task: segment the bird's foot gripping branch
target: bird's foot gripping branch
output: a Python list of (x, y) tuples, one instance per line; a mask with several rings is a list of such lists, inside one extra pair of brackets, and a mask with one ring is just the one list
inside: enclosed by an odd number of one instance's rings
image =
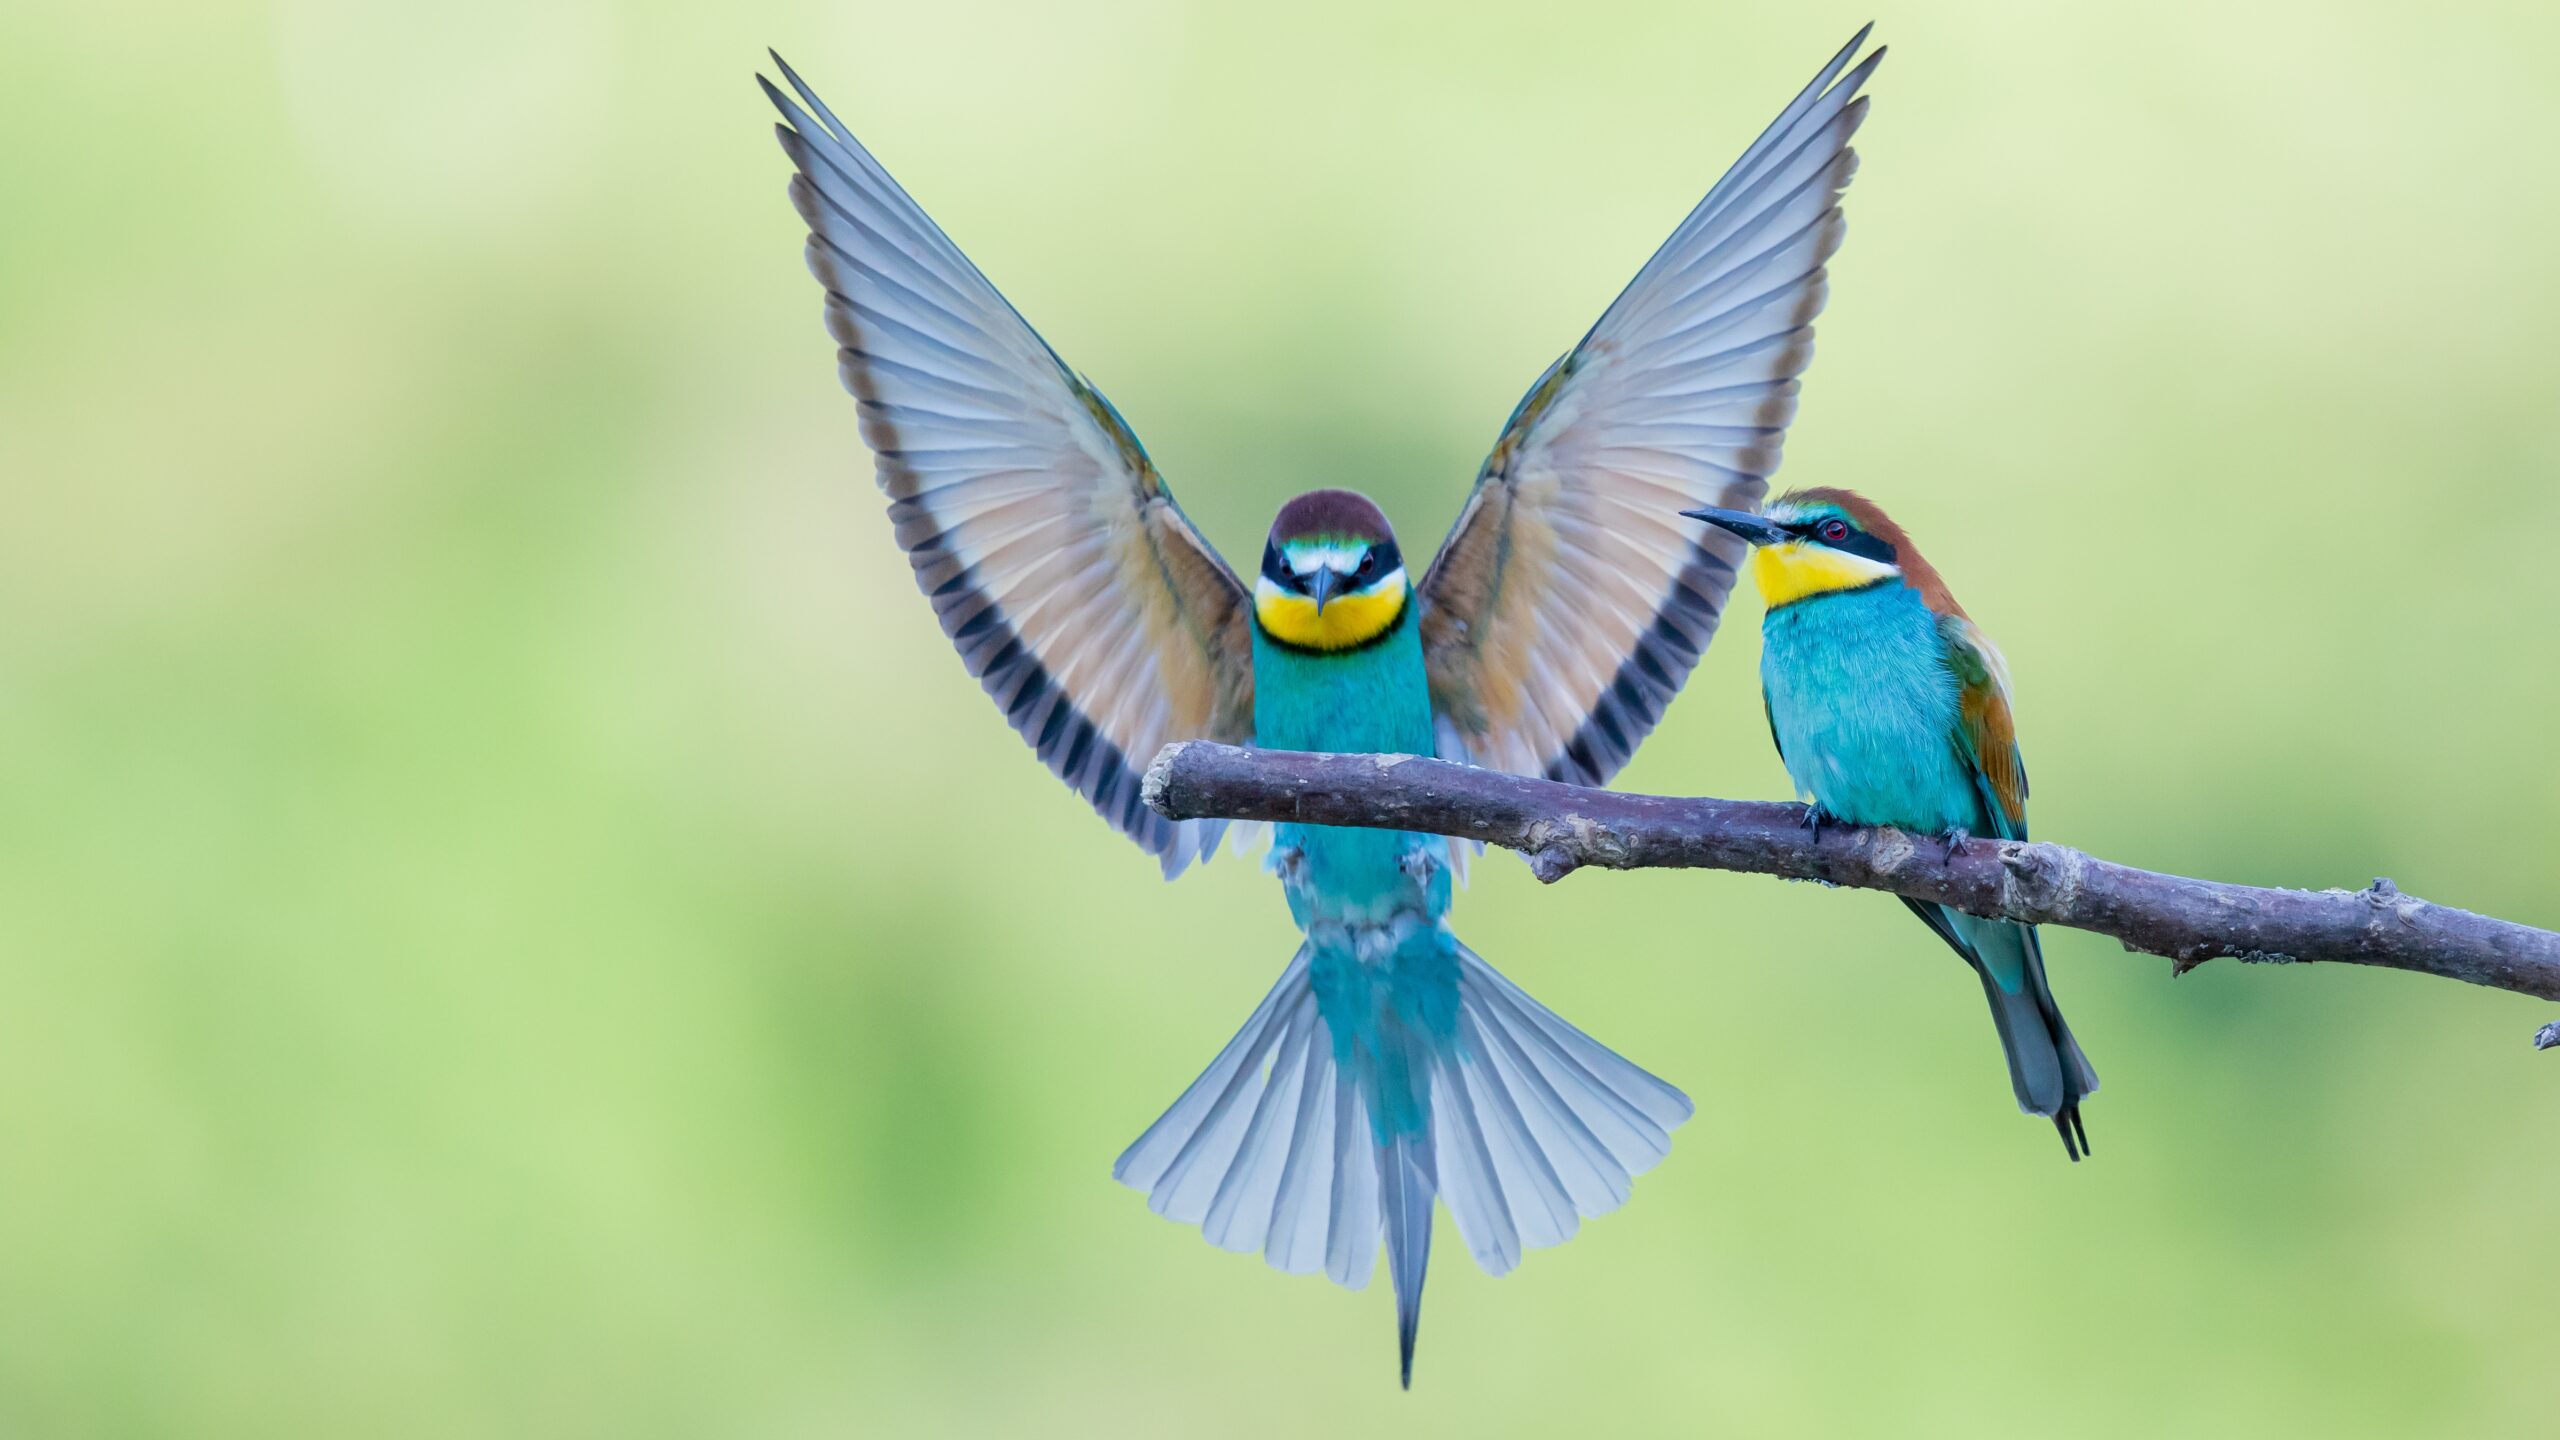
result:
[[(2070, 927), (2113, 937), (2131, 951), (2168, 957), (2178, 974), (2219, 956), (2259, 963), (2350, 963), (2426, 973), (2560, 1001), (2560, 934), (2426, 902), (2378, 879), (2365, 889), (2313, 891), (2262, 888), (2175, 876), (2119, 865), (2055, 844), (1917, 837), (1892, 829), (1829, 822), (1812, 831), (1798, 804), (1652, 796), (1605, 791), (1412, 756), (1279, 752), (1193, 740), (1165, 746), (1144, 777), (1145, 802), (1168, 819), (1224, 818), (1409, 830), (1479, 841), (1522, 852), (1541, 881), (1552, 882), (1579, 868), (1712, 868), (1885, 891), (1982, 916)], [(2560, 1044), (2560, 1021), (2536, 1037), (2547, 1048)]]

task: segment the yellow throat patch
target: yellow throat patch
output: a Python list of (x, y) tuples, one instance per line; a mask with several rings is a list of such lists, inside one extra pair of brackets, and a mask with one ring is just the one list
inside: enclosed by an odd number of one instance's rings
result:
[(1774, 609), (1807, 597), (1834, 591), (1858, 588), (1899, 573), (1896, 566), (1805, 541), (1755, 547), (1751, 560), (1753, 579), (1767, 607)]
[(1255, 612), (1263, 628), (1272, 636), (1290, 645), (1321, 651), (1338, 651), (1362, 645), (1382, 634), (1402, 613), (1410, 588), (1400, 567), (1364, 590), (1332, 597), (1319, 613), (1312, 598), (1285, 590), (1265, 577), (1256, 582)]

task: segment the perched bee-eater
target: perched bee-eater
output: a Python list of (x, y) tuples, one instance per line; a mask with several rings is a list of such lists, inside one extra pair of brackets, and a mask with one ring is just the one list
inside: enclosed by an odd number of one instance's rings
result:
[[(2006, 663), (1904, 531), (1870, 500), (1849, 491), (1821, 488), (1792, 492), (1759, 514), (1722, 506), (1683, 511), (1753, 544), (1752, 575), (1765, 603), (1762, 675), (1768, 719), (1782, 762), (1816, 822), (1825, 817), (1948, 837), (2026, 838), (2027, 780), (2014, 732)], [(1905, 904), (1978, 973), (2001, 1040), (2020, 1108), (2052, 1120), (2074, 1162), (2089, 1150), (2079, 1105), (2099, 1084), (2050, 993), (2035, 928), (1906, 899)]]
[[(1676, 519), (1684, 505), (1755, 506), (1777, 465), (1820, 308), (1876, 52), (1850, 69), (1865, 33), (1833, 59), (1693, 210), (1580, 343), (1542, 375), (1511, 415), (1444, 545), (1417, 582), (1378, 507), (1348, 490), (1317, 489), (1280, 509), (1249, 587), (1194, 529), (1132, 431), (1099, 391), (1067, 366), (786, 65), (795, 100), (768, 83), (824, 308), (899, 543), (960, 657), (1038, 757), (1171, 874), (1212, 853), (1224, 822), (1168, 822), (1141, 803), (1140, 772), (1166, 741), (1198, 737), (1289, 749), (1431, 753), (1522, 773), (1604, 784), (1649, 731), (1710, 640), (1746, 546)], [(1114, 1174), (1217, 1245), (1357, 1288), (1370, 1277), (1383, 1236), (1408, 1386), (1437, 1195), (1478, 1263), (1497, 1274), (1622, 1202), (1692, 1109), (1684, 1095), (1548, 1012), (1456, 940), (1447, 922), (1456, 852), (1436, 836), (1283, 824), (1271, 856), (1303, 941), (1274, 988), (1207, 1070), (1119, 1159)]]

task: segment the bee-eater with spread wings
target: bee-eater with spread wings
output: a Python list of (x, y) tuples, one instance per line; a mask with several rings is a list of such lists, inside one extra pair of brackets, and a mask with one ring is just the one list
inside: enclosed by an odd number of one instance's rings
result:
[[(1745, 545), (1677, 515), (1693, 506), (1755, 507), (1777, 465), (1844, 222), (1838, 207), (1878, 50), (1853, 67), (1861, 31), (1715, 184), (1578, 345), (1541, 375), (1511, 415), (1441, 551), (1414, 581), (1383, 513), (1356, 493), (1320, 488), (1282, 507), (1248, 585), (1191, 525), (1120, 413), (1057, 355), (786, 65), (792, 98), (768, 83), (831, 333), (899, 542), (961, 659), (1043, 762), (1172, 874), (1213, 851), (1222, 822), (1168, 822), (1141, 802), (1141, 770), (1166, 741), (1198, 737), (1284, 749), (1426, 753), (1588, 784), (1605, 783), (1650, 730), (1711, 639)], [(1408, 1386), (1436, 1194), (1480, 1266), (1498, 1274), (1622, 1202), (1692, 1109), (1684, 1095), (1545, 1010), (1454, 938), (1448, 842), (1415, 833), (1281, 825), (1271, 859), (1305, 939), (1274, 988), (1210, 1067), (1119, 1159), (1114, 1174), (1217, 1245), (1357, 1288), (1370, 1276), (1383, 1235)]]

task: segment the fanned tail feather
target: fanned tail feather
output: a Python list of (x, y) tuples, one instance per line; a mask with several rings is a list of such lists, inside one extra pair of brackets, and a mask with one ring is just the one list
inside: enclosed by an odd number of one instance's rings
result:
[(1634, 1178), (1668, 1155), (1670, 1131), (1694, 1113), (1687, 1096), (1556, 1016), (1461, 945), (1458, 1043), (1436, 1057), (1435, 1115), (1442, 1189), (1473, 1257), (1489, 1274), (1504, 1274), (1519, 1262), (1523, 1249), (1557, 1245), (1576, 1234), (1580, 1220), (1605, 1214), (1627, 1201)]
[(1400, 1372), (1408, 1387), (1429, 1254), (1433, 1197), (1445, 1198), (1471, 1254), (1489, 1274), (1506, 1273), (1527, 1249), (1557, 1244), (1628, 1198), (1633, 1178), (1668, 1154), (1669, 1132), (1693, 1112), (1687, 1097), (1554, 1015), (1441, 931), (1456, 955), (1455, 1033), (1426, 1040), (1417, 1026), (1397, 1025), (1407, 1051), (1392, 1068), (1425, 1088), (1421, 1128), (1388, 1135), (1376, 1121), (1382, 1067), (1365, 1046), (1341, 1046), (1319, 1007), (1303, 946), (1250, 1019), (1193, 1084), (1117, 1161), (1114, 1178), (1146, 1192), (1154, 1212), (1191, 1224), (1220, 1249), (1261, 1252), (1273, 1267), (1293, 1273), (1323, 1272), (1348, 1289), (1366, 1285), (1383, 1239), (1397, 1296)]
[(1395, 1291), (1401, 1386), (1410, 1389), (1422, 1295), (1429, 1259), (1436, 1178), (1430, 1137), (1427, 1133), (1406, 1135), (1375, 1147), (1377, 1167), (1384, 1180), (1381, 1189), (1390, 1277)]

